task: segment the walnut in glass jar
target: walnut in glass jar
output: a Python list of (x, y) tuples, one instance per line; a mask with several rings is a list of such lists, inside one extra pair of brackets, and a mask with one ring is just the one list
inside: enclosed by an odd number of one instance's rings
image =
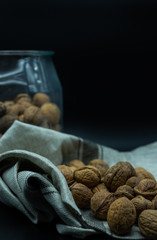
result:
[(4, 103), (2, 102), (0, 102), (0, 117), (1, 117), (6, 114), (7, 109)]
[(33, 104), (39, 107), (40, 107), (44, 104), (50, 102), (50, 98), (47, 94), (39, 92), (37, 93), (33, 96)]

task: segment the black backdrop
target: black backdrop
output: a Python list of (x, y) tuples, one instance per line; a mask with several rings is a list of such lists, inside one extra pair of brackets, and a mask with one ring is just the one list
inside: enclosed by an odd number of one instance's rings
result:
[(157, 20), (157, 2), (152, 0), (150, 1), (131, 0), (127, 1), (101, 0), (94, 1), (80, 0), (69, 0), (65, 1), (61, 0), (30, 1), (12, 1), (2, 0), (0, 4), (1, 9), (0, 24), (0, 49), (28, 49), (51, 50), (55, 51), (55, 55), (53, 59), (63, 88), (64, 100), (64, 118), (66, 122), (71, 120), (99, 122), (111, 121), (115, 122), (156, 121), (156, 88), (155, 84), (156, 76), (156, 44), (157, 36), (156, 32)]
[[(18, 50), (22, 49), (51, 50), (55, 51), (54, 61), (63, 89), (64, 111), (64, 121), (66, 131), (77, 134), (108, 146), (123, 150), (129, 150), (144, 144), (157, 140), (157, 119), (156, 115), (157, 109), (156, 66), (157, 46), (157, 4), (156, 0), (44, 0), (30, 0), (18, 1), (0, 0), (0, 49)], [(47, 225), (33, 225), (16, 210), (1, 205), (1, 215), (0, 222), (2, 227), (0, 232), (0, 236), (4, 239), (12, 239), (14, 235), (16, 239), (24, 239), (28, 238), (35, 239), (48, 239), (53, 236), (54, 239), (69, 239), (69, 237), (58, 236), (54, 227)]]

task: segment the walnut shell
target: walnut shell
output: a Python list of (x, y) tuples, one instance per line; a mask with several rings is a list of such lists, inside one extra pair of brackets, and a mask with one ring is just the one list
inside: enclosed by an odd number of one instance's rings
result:
[(0, 118), (0, 133), (2, 133), (2, 134), (6, 132), (16, 119), (17, 121), (18, 119), (17, 115), (6, 114), (5, 116), (4, 114), (4, 116)]
[[(16, 104), (12, 101), (8, 101), (4, 102), (4, 103), (6, 107), (6, 114), (9, 114), (12, 109), (12, 107)], [(17, 114), (16, 113), (16, 115), (17, 115)]]
[(88, 187), (93, 187), (97, 185), (99, 182), (100, 184), (100, 180), (101, 178), (100, 173), (98, 169), (92, 166), (85, 166), (80, 168), (79, 168), (75, 170), (74, 175), (74, 177), (76, 181), (85, 185)]
[(25, 101), (18, 101), (18, 103), (21, 107), (22, 108), (23, 106), (23, 114), (25, 110), (25, 109), (33, 105), (29, 102)]
[(71, 166), (75, 167), (76, 168), (84, 167), (85, 165), (81, 160), (73, 159), (75, 160), (71, 160), (68, 165)]
[(45, 103), (46, 103), (50, 102), (50, 98), (47, 94), (43, 93), (39, 93), (41, 92), (37, 93), (33, 96), (33, 104), (39, 107), (40, 107)]
[(32, 105), (32, 103), (31, 99), (24, 98), (20, 98), (16, 103), (21, 104), (27, 104), (25, 103)]
[(15, 114), (19, 116), (19, 115), (23, 114), (26, 109), (32, 105), (28, 102), (23, 102), (21, 103), (17, 103), (11, 106), (7, 107), (7, 113), (11, 114)]
[(42, 123), (45, 119), (45, 118), (41, 112), (40, 108), (36, 106), (33, 106), (33, 105), (29, 107), (24, 111), (24, 122), (36, 125), (41, 125)]
[(98, 169), (100, 172), (101, 177), (101, 181), (103, 181), (105, 175), (107, 170), (109, 169), (109, 165), (104, 161), (100, 159), (94, 159), (90, 161), (89, 164), (90, 165), (94, 166), (94, 167), (98, 168)]
[(154, 209), (153, 203), (149, 200), (140, 195), (137, 196), (130, 201), (134, 204), (134, 205), (136, 209), (136, 210), (137, 220), (141, 212), (147, 209)]
[(13, 104), (15, 105), (8, 106), (7, 109), (7, 114), (11, 114), (20, 115), (20, 111), (19, 106), (18, 104)]
[(116, 200), (110, 205), (107, 215), (107, 221), (111, 231), (118, 235), (124, 235), (129, 233), (133, 224), (135, 223), (136, 217), (136, 210), (134, 205), (128, 198), (124, 197), (123, 197)]
[(42, 113), (48, 120), (49, 121), (54, 125), (58, 123), (60, 119), (61, 113), (61, 112), (58, 106), (54, 103), (46, 103), (41, 106), (41, 111)]
[(93, 195), (92, 191), (86, 186), (80, 183), (74, 183), (70, 188), (72, 194), (75, 202), (78, 207), (81, 208), (85, 208), (89, 206), (90, 204), (90, 200)]
[(156, 208), (157, 210), (157, 194), (152, 200), (152, 202), (155, 210)]
[(136, 174), (136, 176), (142, 178), (148, 178), (154, 180), (155, 180), (155, 177), (148, 171), (142, 167), (137, 167), (135, 168)]
[(136, 177), (138, 176), (134, 176), (130, 178), (126, 181), (126, 185), (127, 185), (133, 188), (138, 185), (138, 183), (144, 178)]
[(132, 187), (131, 187), (127, 185), (121, 185), (123, 186), (119, 186), (115, 192), (115, 197), (118, 198), (125, 196), (126, 197), (131, 200), (132, 199), (135, 197), (135, 193)]
[(22, 115), (19, 115), (18, 119), (19, 121), (24, 122), (24, 114), (20, 114)]
[(28, 95), (30, 94), (24, 93), (19, 93), (21, 94), (17, 94), (14, 100), (15, 104), (16, 103), (20, 101), (26, 101), (31, 103), (31, 101), (32, 101), (30, 96)]
[(107, 213), (110, 206), (112, 202), (116, 199), (113, 193), (110, 193), (102, 190), (97, 192), (96, 192), (91, 199), (90, 204), (91, 209), (94, 214), (96, 218), (103, 220), (107, 220)]
[(1, 117), (6, 114), (7, 109), (4, 103), (2, 102), (0, 102), (0, 117)]
[(95, 186), (92, 190), (93, 193), (99, 192), (103, 190), (105, 193), (105, 191), (108, 192), (109, 192), (109, 191), (105, 185), (104, 183), (99, 183), (99, 184)]
[(116, 191), (116, 189), (120, 186), (124, 185), (129, 178), (136, 175), (136, 173), (132, 165), (128, 162), (119, 162), (117, 163), (108, 169), (106, 173), (104, 178), (104, 182), (108, 189), (112, 192)]
[(68, 186), (72, 185), (74, 182), (75, 181), (73, 177), (73, 173), (74, 173), (72, 169), (70, 167), (63, 164), (64, 165), (58, 165), (57, 167), (61, 172), (64, 176), (67, 182)]
[(141, 234), (147, 238), (152, 239), (157, 239), (157, 210), (147, 209), (148, 210), (144, 210), (139, 216), (138, 221), (138, 226), (140, 230)]
[(16, 103), (13, 101), (5, 101), (4, 103), (6, 107), (12, 106)]
[(138, 185), (134, 188), (135, 193), (139, 195), (141, 195), (147, 199), (152, 200), (155, 195), (157, 195), (157, 182), (151, 179), (146, 179), (148, 178), (141, 180)]

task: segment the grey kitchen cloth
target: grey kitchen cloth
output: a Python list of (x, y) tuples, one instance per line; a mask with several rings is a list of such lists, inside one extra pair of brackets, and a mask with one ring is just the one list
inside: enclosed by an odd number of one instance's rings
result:
[(98, 158), (105, 160), (111, 166), (120, 161), (128, 161), (135, 167), (142, 166), (152, 173), (157, 180), (157, 142), (146, 145), (127, 152), (121, 152), (114, 149), (91, 142), (75, 136), (35, 126), (15, 121), (13, 124), (3, 136), (0, 141), (0, 201), (8, 206), (15, 207), (24, 214), (34, 223), (56, 221), (56, 225), (57, 231), (61, 234), (81, 238), (95, 234), (105, 233), (113, 237), (123, 239), (145, 239), (140, 233), (137, 226), (133, 226), (130, 233), (123, 237), (119, 237), (111, 232), (106, 221), (99, 220), (95, 219), (90, 209), (81, 210), (77, 207), (64, 177), (55, 165), (66, 164), (71, 160), (78, 159), (84, 161), (86, 165), (91, 159)]

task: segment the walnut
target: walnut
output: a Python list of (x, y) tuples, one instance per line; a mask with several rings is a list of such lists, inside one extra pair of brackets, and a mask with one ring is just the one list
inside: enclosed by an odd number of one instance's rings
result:
[(75, 170), (74, 175), (74, 177), (76, 181), (85, 185), (88, 187), (93, 187), (97, 185), (97, 184), (101, 182), (100, 181), (101, 178), (99, 170), (93, 166), (86, 166), (79, 168)]
[(112, 192), (116, 191), (116, 189), (120, 186), (124, 185), (129, 178), (136, 175), (136, 173), (132, 165), (128, 162), (118, 162), (113, 166), (108, 169), (106, 173), (104, 178), (104, 182), (108, 189)]
[(76, 168), (84, 167), (85, 165), (81, 160), (73, 159), (75, 160), (71, 160), (68, 165), (71, 166), (75, 167)]
[(115, 192), (115, 197), (118, 198), (125, 196), (126, 197), (131, 200), (131, 199), (135, 197), (135, 193), (132, 187), (131, 187), (127, 185), (121, 185), (123, 186), (119, 186)]
[(109, 165), (104, 161), (100, 159), (94, 159), (90, 161), (89, 164), (90, 165), (94, 166), (94, 167), (98, 168), (98, 169), (100, 172), (101, 177), (101, 181), (103, 181), (105, 175), (107, 170), (109, 169)]
[(23, 114), (27, 107), (28, 108), (30, 105), (31, 107), (31, 104), (26, 102), (24, 102), (21, 104), (17, 103), (8, 107), (7, 108), (7, 113), (11, 114), (15, 114), (19, 116), (19, 115)]
[(30, 107), (32, 104), (30, 102), (24, 101), (19, 102), (18, 100), (18, 104), (23, 107), (20, 108), (24, 107), (23, 108), (23, 112), (24, 112), (26, 108)]
[(149, 200), (140, 195), (137, 196), (130, 201), (134, 204), (134, 205), (136, 209), (136, 214), (137, 216), (136, 217), (138, 221), (138, 218), (141, 212), (145, 210), (146, 209), (152, 209), (154, 208), (153, 203)]
[(4, 103), (6, 107), (12, 106), (16, 103), (13, 101), (5, 101)]
[(32, 105), (32, 103), (31, 99), (24, 98), (20, 98), (16, 103), (21, 104), (27, 104), (25, 103)]
[(103, 220), (107, 220), (107, 213), (110, 206), (112, 202), (116, 199), (113, 193), (110, 193), (102, 190), (97, 192), (96, 192), (91, 199), (90, 205), (91, 209), (94, 214), (96, 218)]
[(19, 115), (18, 119), (19, 121), (24, 122), (24, 114), (20, 114), (22, 115)]
[(157, 210), (157, 194), (152, 200), (152, 202), (155, 210), (156, 208)]
[(144, 178), (136, 177), (138, 176), (134, 176), (130, 178), (126, 181), (126, 185), (127, 185), (133, 188), (138, 185), (138, 183)]
[(106, 192), (104, 191), (109, 192), (107, 188), (104, 183), (99, 183), (99, 184), (95, 186), (92, 190), (93, 193), (99, 192), (103, 190), (104, 192)]
[(136, 210), (134, 205), (128, 198), (124, 197), (120, 198), (119, 198), (112, 203), (109, 208), (107, 215), (107, 221), (111, 231), (118, 235), (124, 235), (130, 232), (132, 226), (135, 222), (136, 218)]
[(17, 115), (9, 114), (8, 114), (4, 115), (4, 116), (0, 118), (0, 133), (2, 133), (2, 134), (6, 132), (6, 130), (8, 130), (11, 125), (12, 125), (15, 120), (19, 120), (18, 119)]
[[(12, 107), (16, 104), (12, 101), (8, 101), (4, 102), (4, 103), (6, 107), (6, 114), (9, 114), (12, 109)], [(16, 115), (17, 115), (17, 114), (16, 113)]]
[(72, 194), (75, 202), (78, 207), (82, 209), (83, 208), (85, 208), (89, 206), (90, 204), (90, 200), (93, 195), (92, 191), (86, 186), (80, 183), (74, 183), (70, 188)]
[(39, 107), (40, 107), (45, 103), (46, 103), (50, 102), (50, 98), (47, 94), (43, 93), (39, 93), (41, 92), (37, 93), (33, 96), (33, 104)]
[(1, 117), (6, 114), (6, 109), (7, 111), (5, 104), (2, 102), (0, 102), (0, 117)]
[(42, 113), (48, 120), (49, 121), (54, 125), (58, 123), (60, 119), (61, 114), (60, 110), (56, 104), (54, 103), (46, 103), (41, 106), (41, 111)]
[(141, 180), (138, 185), (134, 188), (135, 193), (139, 195), (141, 195), (147, 199), (152, 200), (155, 195), (157, 195), (157, 182), (151, 179), (146, 179), (148, 178)]
[(68, 186), (72, 185), (74, 182), (75, 181), (73, 177), (73, 171), (70, 167), (63, 164), (64, 165), (58, 165), (57, 167), (61, 172), (65, 178), (67, 182)]
[(24, 112), (24, 122), (36, 125), (41, 125), (42, 123), (45, 119), (45, 118), (42, 113), (39, 107), (35, 106), (31, 105), (33, 106), (28, 107)]
[(19, 105), (17, 104), (13, 104), (15, 105), (12, 105), (8, 107), (7, 108), (7, 114), (12, 114), (19, 115)]
[[(6, 106), (6, 114), (16, 114), (17, 116), (17, 114), (14, 110), (14, 108), (13, 108), (15, 104), (11, 105)], [(12, 111), (12, 109), (13, 109), (13, 110)]]
[[(46, 128), (52, 129), (57, 131), (61, 131), (61, 126), (59, 122), (60, 120), (61, 112), (57, 105), (54, 103), (50, 103), (50, 98), (47, 94), (43, 93), (36, 93), (33, 98), (33, 102), (29, 94), (25, 93), (19, 93), (21, 94), (17, 94), (13, 102), (9, 100), (4, 102), (0, 102), (0, 117), (1, 117), (6, 114), (13, 115), (17, 115), (19, 120), (23, 122), (28, 123)], [(41, 106), (42, 108), (43, 106), (42, 111), (41, 110)], [(3, 105), (3, 110), (2, 108)]]
[(23, 101), (26, 101), (31, 103), (31, 101), (32, 101), (30, 96), (28, 95), (30, 94), (24, 93), (19, 93), (21, 94), (17, 94), (14, 100), (15, 103)]
[(147, 238), (152, 239), (157, 239), (157, 210), (147, 209), (148, 210), (144, 210), (139, 216), (138, 221), (138, 226), (140, 230), (141, 234)]
[(3, 136), (0, 132), (0, 138)]
[(137, 167), (135, 168), (136, 174), (136, 176), (142, 178), (147, 178), (155, 180), (155, 178), (152, 174), (142, 167)]

